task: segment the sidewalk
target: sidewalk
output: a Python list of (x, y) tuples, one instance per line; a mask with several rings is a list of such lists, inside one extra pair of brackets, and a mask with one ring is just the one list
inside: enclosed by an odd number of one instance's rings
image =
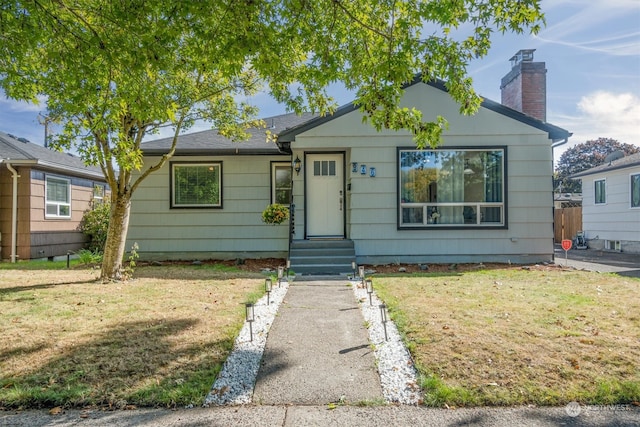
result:
[(0, 426), (23, 427), (63, 426), (120, 427), (150, 427), (171, 426), (188, 427), (228, 426), (294, 427), (317, 426), (382, 427), (392, 426), (399, 427), (443, 426), (506, 427), (520, 426), (529, 427), (579, 426), (584, 427), (625, 427), (640, 426), (640, 408), (629, 406), (580, 407), (577, 414), (564, 407), (531, 408), (527, 407), (505, 408), (481, 408), (439, 409), (409, 406), (362, 407), (340, 406), (332, 410), (324, 406), (247, 406), (217, 407), (173, 410), (159, 409), (143, 409), (128, 411), (94, 411), (70, 410), (55, 416), (48, 415), (47, 411), (27, 411), (18, 414), (14, 411), (0, 413)]

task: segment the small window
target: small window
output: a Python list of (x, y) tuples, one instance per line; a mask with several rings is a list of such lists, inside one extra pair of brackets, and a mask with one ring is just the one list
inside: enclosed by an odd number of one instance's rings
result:
[(336, 176), (336, 161), (329, 161), (323, 160), (325, 161), (314, 161), (314, 176)]
[(277, 163), (272, 163), (271, 176), (271, 202), (284, 205), (289, 205), (290, 203), (292, 191), (292, 168), (290, 163)]
[(640, 207), (640, 173), (635, 175), (631, 175), (630, 191), (631, 191), (630, 197), (631, 203), (631, 208), (636, 208)]
[(222, 208), (222, 184), (221, 180), (222, 172), (222, 163), (218, 162), (216, 163), (171, 163), (171, 183), (172, 193), (171, 208)]
[(71, 188), (70, 181), (67, 179), (47, 176), (45, 183), (46, 187), (45, 192), (46, 196), (45, 205), (45, 218), (71, 218), (71, 208), (70, 204), (71, 198)]
[(606, 181), (603, 179), (599, 180), (594, 181), (595, 189), (595, 204), (605, 204), (606, 202), (606, 189), (605, 191), (606, 185)]
[(93, 195), (93, 204), (96, 205), (102, 204), (104, 201), (105, 189), (105, 185), (101, 184), (94, 184)]

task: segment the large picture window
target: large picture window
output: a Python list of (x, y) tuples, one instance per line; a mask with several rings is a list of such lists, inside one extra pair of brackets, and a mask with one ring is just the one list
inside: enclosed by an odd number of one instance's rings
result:
[(599, 180), (595, 180), (594, 183), (595, 200), (595, 204), (605, 204), (606, 202), (606, 181), (603, 179)]
[(71, 185), (69, 180), (67, 179), (57, 177), (47, 176), (45, 180), (46, 189), (45, 190), (46, 197), (45, 204), (45, 217), (50, 218), (71, 218)]
[(636, 175), (631, 175), (630, 180), (631, 178), (630, 187), (631, 192), (630, 194), (631, 208), (640, 208), (640, 174), (634, 174)]
[(280, 162), (272, 162), (271, 179), (271, 199), (272, 203), (276, 203), (284, 205), (289, 205), (290, 203), (292, 191), (292, 170), (291, 163)]
[(505, 148), (490, 149), (465, 149), (431, 150), (399, 149), (399, 228), (472, 227), (502, 227), (506, 225), (505, 212)]
[(171, 182), (172, 194), (171, 207), (178, 208), (187, 208), (191, 207), (204, 208), (218, 208), (222, 207), (222, 163), (217, 162), (213, 163), (171, 163)]

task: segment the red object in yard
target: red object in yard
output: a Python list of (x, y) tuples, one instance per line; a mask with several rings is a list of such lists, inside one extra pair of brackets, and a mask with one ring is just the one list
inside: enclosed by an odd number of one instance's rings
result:
[(563, 250), (567, 251), (571, 249), (572, 245), (572, 241), (568, 239), (564, 239), (563, 241), (562, 239), (562, 246)]

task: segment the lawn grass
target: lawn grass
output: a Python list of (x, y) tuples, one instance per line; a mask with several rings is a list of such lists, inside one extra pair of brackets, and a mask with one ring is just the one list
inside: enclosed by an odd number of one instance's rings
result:
[(477, 271), (441, 273), (407, 277), (375, 277), (374, 283), (378, 296), (385, 301), (408, 346), (421, 375), (425, 404), (433, 406), (520, 405), (524, 404), (561, 405), (573, 401), (585, 404), (622, 404), (640, 402), (640, 279), (551, 267), (533, 269), (509, 268)]
[(123, 283), (102, 284), (96, 281), (99, 271), (76, 266), (67, 271), (65, 262), (38, 263), (0, 264), (0, 390), (0, 408), (77, 407), (92, 405), (120, 408), (135, 406), (155, 406), (172, 407), (202, 404), (232, 346), (244, 319), (244, 302), (256, 300), (262, 293), (263, 276), (226, 267), (198, 266), (138, 267), (134, 279)]
[[(132, 281), (107, 285), (95, 281), (100, 272), (79, 266), (72, 259), (72, 269), (66, 270), (66, 262), (0, 264), (0, 408), (16, 408), (105, 406), (119, 409), (134, 406), (177, 407), (202, 403), (230, 350), (244, 319), (244, 303), (257, 300), (261, 294), (264, 277), (232, 266), (215, 264), (151, 266), (137, 267)], [(457, 271), (389, 277), (373, 277), (376, 293), (387, 303), (420, 371), (425, 404), (432, 406), (521, 405), (562, 405), (573, 400), (585, 404), (622, 404), (640, 401), (640, 312), (639, 279), (549, 267), (524, 269), (515, 267), (465, 272)]]

